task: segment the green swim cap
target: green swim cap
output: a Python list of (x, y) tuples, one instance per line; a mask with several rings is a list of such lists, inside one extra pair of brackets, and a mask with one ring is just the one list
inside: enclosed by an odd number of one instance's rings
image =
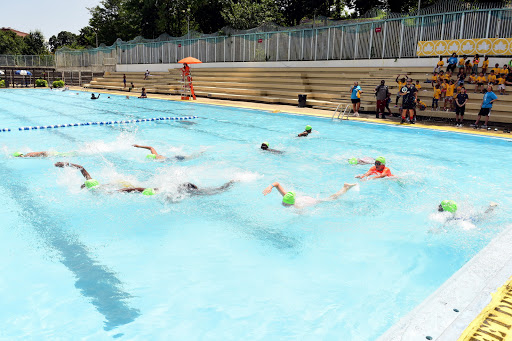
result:
[(443, 200), (441, 203), (441, 208), (442, 206), (443, 210), (448, 212), (455, 213), (457, 210), (457, 205), (455, 201), (451, 200)]
[(263, 142), (262, 144), (267, 145), (265, 146), (269, 147), (269, 143), (267, 142)]
[(386, 164), (386, 161), (384, 157), (381, 156), (375, 159), (377, 160), (374, 161), (377, 161), (383, 164)]
[(147, 188), (141, 193), (144, 195), (145, 195), (149, 196), (154, 195), (156, 194), (153, 188)]
[(350, 158), (348, 161), (348, 163), (354, 165), (358, 164), (358, 159), (356, 158)]
[(285, 204), (294, 205), (295, 203), (295, 196), (296, 196), (295, 192), (289, 192), (285, 194), (282, 201)]
[(14, 153), (13, 154), (14, 157), (19, 157), (23, 155), (21, 152), (16, 152)]
[(156, 159), (156, 155), (154, 154), (149, 154), (145, 156), (147, 157), (145, 158), (150, 159)]
[(312, 130), (312, 127), (310, 125), (306, 125), (305, 130), (307, 131), (308, 130)]
[(91, 189), (92, 189), (100, 185), (98, 181), (94, 179), (88, 179), (90, 180), (86, 180), (85, 183), (86, 188)]

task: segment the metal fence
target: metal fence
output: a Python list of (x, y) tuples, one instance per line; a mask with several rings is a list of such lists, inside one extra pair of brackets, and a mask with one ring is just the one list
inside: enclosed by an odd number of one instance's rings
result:
[(53, 55), (0, 55), (0, 66), (9, 67), (55, 67), (55, 59)]
[(56, 54), (56, 67), (84, 67), (92, 65), (129, 64), (158, 64), (175, 63), (182, 58), (189, 56), (196, 57), (205, 63), (218, 62), (304, 61), (397, 58), (416, 57), (417, 42), (425, 40), (437, 40), (504, 37), (512, 37), (512, 8), (501, 8), (497, 9), (483, 9), (375, 20), (331, 26), (306, 28), (269, 32), (258, 32), (228, 35), (191, 38), (173, 38), (163, 42), (159, 39), (148, 42), (125, 42), (118, 40), (113, 46), (87, 50), (58, 50)]

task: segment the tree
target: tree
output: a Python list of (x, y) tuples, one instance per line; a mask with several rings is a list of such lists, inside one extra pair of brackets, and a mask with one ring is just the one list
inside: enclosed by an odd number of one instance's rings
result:
[(41, 32), (36, 30), (37, 31), (30, 32), (29, 35), (25, 36), (23, 39), (25, 43), (24, 49), (22, 49), (22, 54), (31, 55), (40, 55), (49, 53), (47, 44), (44, 37)]
[(77, 43), (79, 46), (88, 47), (95, 47), (96, 37), (96, 33), (95, 33), (93, 28), (89, 26), (86, 26), (81, 29), (77, 39)]
[(51, 52), (55, 52), (56, 49), (63, 46), (67, 46), (69, 47), (78, 45), (78, 37), (77, 35), (67, 31), (60, 31), (62, 32), (58, 33), (57, 38), (55, 35), (49, 38), (49, 45)]
[(249, 0), (239, 0), (236, 2), (230, 0), (227, 5), (221, 13), (228, 25), (236, 29), (247, 29), (256, 27), (264, 23), (273, 22), (281, 24), (283, 20), (283, 17), (276, 3), (272, 0), (260, 0), (256, 2)]
[(0, 54), (7, 54), (11, 55), (16, 54), (22, 54), (22, 52), (25, 48), (25, 43), (24, 39), (18, 36), (14, 32), (8, 31), (0, 31)]

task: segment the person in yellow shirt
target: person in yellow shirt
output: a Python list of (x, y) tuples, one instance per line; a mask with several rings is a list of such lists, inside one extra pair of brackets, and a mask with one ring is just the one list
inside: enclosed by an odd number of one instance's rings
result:
[(465, 55), (461, 57), (458, 62), (458, 66), (459, 70), (465, 68), (465, 62), (466, 64), (467, 55), (466, 57)]
[(491, 74), (489, 75), (488, 80), (489, 84), (493, 84), (492, 85), (496, 84), (496, 74), (494, 70), (495, 69), (491, 70)]
[(474, 92), (475, 94), (478, 91), (482, 92), (483, 90), (483, 86), (486, 81), (487, 81), (486, 78), (483, 73), (480, 73), (479, 77), (476, 78), (476, 83), (477, 85)]
[(452, 77), (452, 73), (450, 72), (446, 72), (444, 76), (444, 79), (448, 80), (449, 81), (450, 81)]
[(472, 72), (477, 73), (478, 73), (478, 65), (480, 61), (480, 58), (478, 54), (476, 54), (473, 59), (473, 63)]
[(441, 91), (441, 99), (445, 98), (448, 84), (448, 82), (445, 78), (442, 83), (440, 87)]
[(404, 77), (399, 80), (400, 75), (398, 75), (395, 80), (398, 85), (398, 93), (396, 99), (395, 107), (398, 107), (398, 102), (400, 98), (400, 94), (401, 90), (405, 85), (406, 87), (406, 78)]
[[(452, 79), (448, 85), (447, 84), (446, 94), (444, 102), (444, 110), (447, 111), (450, 109), (450, 111), (453, 103), (453, 99), (455, 88), (455, 84), (453, 80)], [(447, 108), (447, 104), (449, 104), (449, 108)]]
[(434, 90), (432, 104), (432, 110), (437, 109), (438, 109), (438, 102), (440, 98), (441, 94), (441, 90), (438, 84), (436, 84)]
[(487, 71), (489, 64), (488, 56), (485, 56), (484, 59), (482, 66), (482, 73), (485, 74), (487, 73)]
[(476, 82), (476, 73), (472, 73), (469, 78), (469, 83), (471, 84), (475, 84)]
[(499, 63), (496, 63), (494, 68), (490, 71), (494, 71), (495, 74), (499, 74), (501, 70), (500, 66), (499, 68)]
[(437, 72), (434, 72), (430, 80), (431, 80), (432, 87), (434, 88), (436, 84), (438, 79), (438, 75)]
[(439, 60), (435, 68), (434, 67), (434, 72), (440, 72), (442, 68), (444, 65), (443, 57), (441, 56), (440, 55)]
[(420, 91), (422, 87), (419, 81), (420, 80), (416, 80), (416, 82), (415, 86), (418, 91)]
[(500, 95), (506, 95), (505, 75), (501, 75), (497, 78), (498, 86), (498, 90), (500, 91)]
[(507, 64), (504, 64), (503, 68), (500, 70), (500, 74), (502, 74), (506, 76), (509, 72), (509, 68), (508, 68)]
[(426, 108), (426, 104), (422, 101), (419, 99), (421, 98), (417, 98), (417, 105), (420, 111), (424, 111)]
[(472, 64), (470, 60), (466, 60), (465, 65), (465, 72), (466, 74), (470, 74), (472, 70), (473, 65)]

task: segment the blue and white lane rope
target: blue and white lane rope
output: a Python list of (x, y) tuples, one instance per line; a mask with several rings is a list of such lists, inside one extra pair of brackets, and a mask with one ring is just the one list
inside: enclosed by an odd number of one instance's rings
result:
[[(151, 121), (168, 120), (188, 120), (198, 118), (198, 116), (187, 116), (185, 117), (166, 117), (152, 118), (142, 119), (111, 121), (105, 121), (89, 122), (69, 124), (48, 125), (44, 126), (33, 126), (19, 127), (18, 130), (20, 131), (42, 129), (51, 129), (69, 127), (83, 126), (104, 125), (122, 124), (133, 123), (147, 122)], [(0, 129), (0, 131), (11, 131), (11, 129)]]
[(0, 132), (9, 132), (12, 130), (9, 128), (2, 128), (1, 130), (0, 128)]

